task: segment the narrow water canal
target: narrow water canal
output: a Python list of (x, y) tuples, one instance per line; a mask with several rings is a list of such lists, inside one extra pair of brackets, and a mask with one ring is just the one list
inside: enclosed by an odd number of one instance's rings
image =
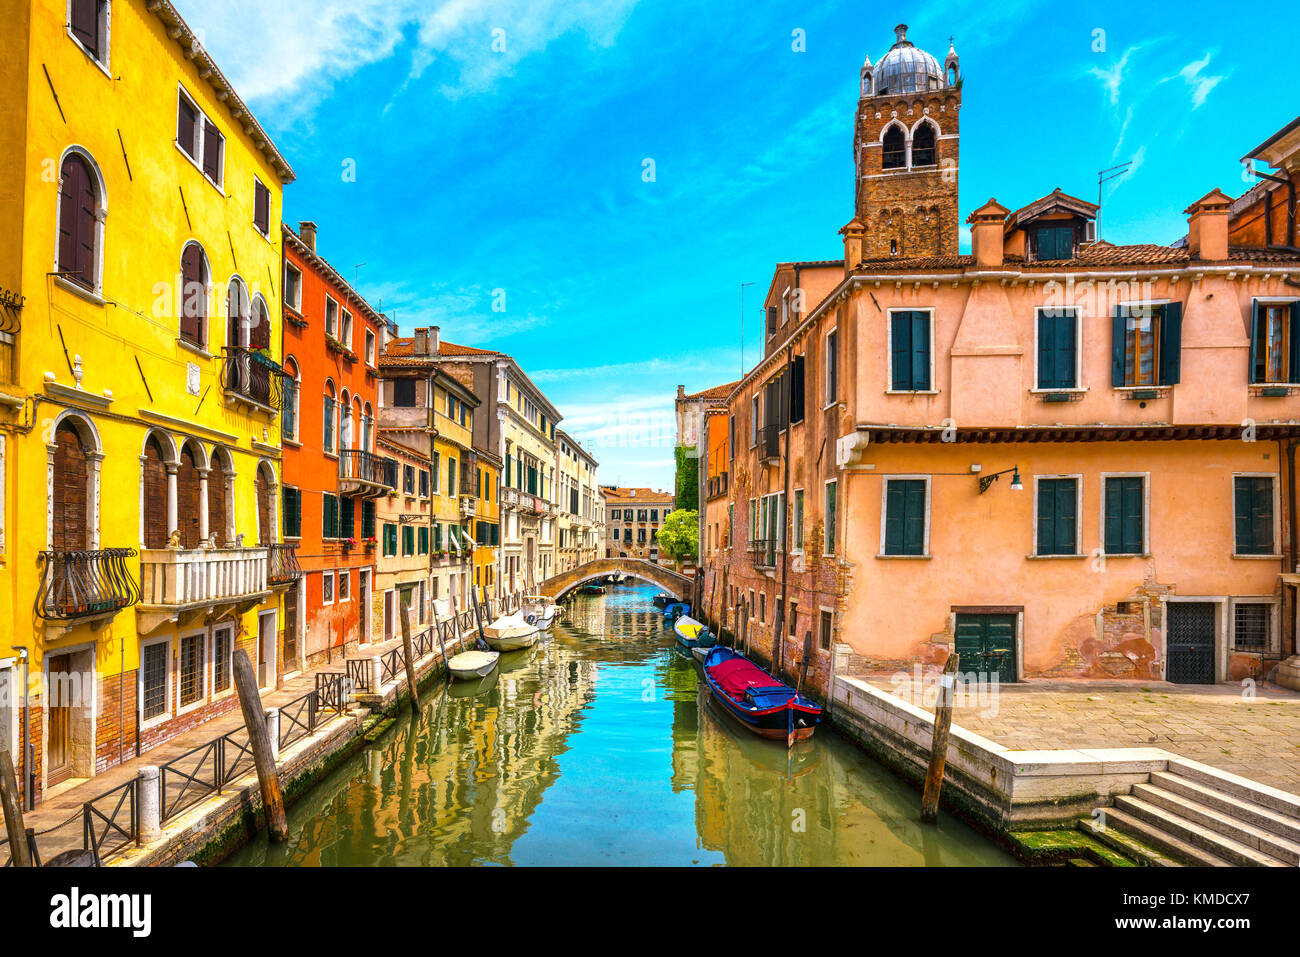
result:
[(426, 690), (419, 721), (404, 713), (384, 737), (321, 782), (291, 809), (289, 844), (273, 847), (259, 839), (228, 861), (242, 866), (541, 864), (626, 865), (1005, 865), (1014, 861), (962, 822), (945, 815), (936, 829), (918, 822), (919, 795), (826, 726), (788, 752), (782, 743), (757, 740), (715, 710), (692, 662), (676, 653), (672, 632), (650, 600), (655, 588), (616, 586), (606, 595), (579, 597), (537, 648), (505, 657), (498, 674), (478, 683)]

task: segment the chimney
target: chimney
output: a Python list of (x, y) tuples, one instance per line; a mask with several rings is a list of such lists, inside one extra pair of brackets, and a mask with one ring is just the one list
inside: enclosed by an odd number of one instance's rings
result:
[(299, 235), (303, 242), (307, 245), (311, 252), (315, 253), (317, 248), (317, 224), (312, 221), (300, 221), (299, 226)]
[(839, 231), (844, 238), (845, 262), (845, 275), (850, 274), (863, 259), (863, 249), (865, 234), (865, 227), (858, 218), (856, 216)]
[(971, 227), (972, 250), (977, 266), (985, 268), (997, 268), (1003, 266), (1004, 242), (1004, 225), (1009, 211), (992, 198), (988, 202), (970, 215), (966, 221)]
[(1189, 250), (1192, 258), (1207, 261), (1226, 261), (1229, 255), (1228, 241), (1229, 212), (1233, 200), (1217, 188), (1184, 210), (1189, 217)]
[(440, 339), (440, 326), (429, 326), (427, 332), (428, 332), (427, 345), (429, 355), (436, 355), (439, 353)]
[(428, 355), (428, 329), (423, 327), (414, 329), (414, 354), (422, 356)]

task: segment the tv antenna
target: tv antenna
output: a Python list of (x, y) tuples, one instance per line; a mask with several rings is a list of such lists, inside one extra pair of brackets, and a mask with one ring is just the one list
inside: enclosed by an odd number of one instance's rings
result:
[(1128, 173), (1133, 164), (1131, 160), (1098, 172), (1098, 207), (1096, 235), (1097, 242), (1102, 239), (1101, 224), (1101, 211), (1103, 187), (1105, 183), (1120, 178)]

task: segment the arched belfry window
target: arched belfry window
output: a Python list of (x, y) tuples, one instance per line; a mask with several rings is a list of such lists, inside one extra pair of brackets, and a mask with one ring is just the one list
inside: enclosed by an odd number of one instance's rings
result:
[(912, 148), (912, 166), (928, 166), (935, 165), (937, 161), (936, 140), (935, 130), (932, 124), (928, 122), (922, 122), (914, 134)]
[(904, 167), (906, 146), (903, 130), (897, 126), (891, 126), (886, 132), (883, 140), (882, 169), (895, 169)]

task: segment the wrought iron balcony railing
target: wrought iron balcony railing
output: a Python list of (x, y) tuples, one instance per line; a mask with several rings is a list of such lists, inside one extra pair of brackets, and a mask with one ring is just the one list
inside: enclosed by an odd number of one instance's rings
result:
[(126, 562), (138, 554), (134, 548), (113, 548), (98, 550), (59, 551), (41, 551), (38, 556), (42, 564), (42, 575), (35, 602), (35, 614), (45, 620), (64, 621), (108, 614), (122, 610), (138, 602), (141, 596), (139, 587)]
[(360, 491), (362, 486), (391, 490), (396, 490), (398, 482), (398, 465), (394, 459), (380, 456), (364, 450), (352, 449), (340, 449), (339, 454), (339, 479), (344, 491)]
[(714, 498), (727, 493), (729, 484), (729, 472), (722, 472), (707, 479), (707, 490), (706, 494), (709, 499)]
[(761, 461), (767, 461), (779, 459), (780, 453), (779, 437), (780, 429), (776, 424), (770, 424), (762, 427), (759, 431), (759, 452)]
[(777, 558), (780, 553), (779, 542), (775, 539), (757, 539), (750, 542), (750, 549), (753, 553), (752, 561), (754, 566), (760, 568), (774, 568), (777, 563)]
[(228, 398), (241, 400), (255, 405), (274, 416), (282, 406), (282, 379), (286, 374), (280, 365), (260, 352), (245, 348), (226, 347), (222, 370), (222, 387)]
[(268, 559), (267, 580), (269, 584), (289, 584), (300, 579), (303, 573), (300, 565), (296, 556), (296, 545), (289, 543), (276, 543), (268, 546)]

